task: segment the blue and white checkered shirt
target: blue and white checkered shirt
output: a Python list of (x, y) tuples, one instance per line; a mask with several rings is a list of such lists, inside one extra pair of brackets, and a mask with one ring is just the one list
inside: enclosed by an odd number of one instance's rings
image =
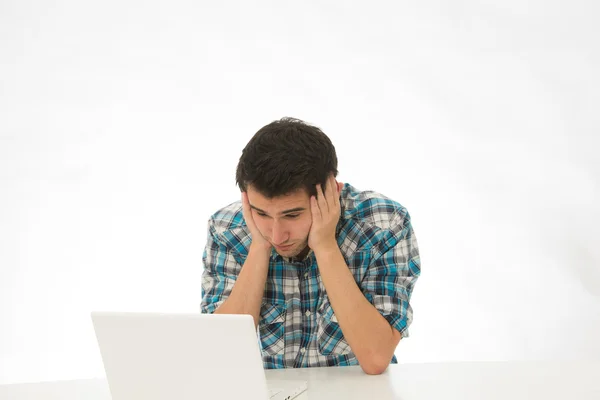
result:
[[(403, 337), (408, 337), (408, 328), (412, 320), (412, 309), (409, 302), (414, 285), (420, 274), (420, 260), (418, 246), (407, 210), (398, 203), (372, 191), (360, 191), (346, 183), (340, 197), (341, 214), (336, 233), (339, 248), (358, 285), (367, 299)], [(269, 268), (260, 314), (259, 330), (264, 368), (275, 368), (337, 366), (358, 365), (358, 361), (344, 337), (328, 298), (313, 251), (302, 261), (283, 257), (272, 250)], [(238, 201), (220, 210), (210, 218), (203, 261), (201, 313), (213, 313), (229, 296), (248, 254), (251, 238), (243, 217), (241, 202)], [(391, 363), (397, 363), (395, 356)]]

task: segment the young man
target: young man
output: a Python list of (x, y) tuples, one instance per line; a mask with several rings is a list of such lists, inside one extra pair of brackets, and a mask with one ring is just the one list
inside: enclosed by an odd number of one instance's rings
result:
[(394, 351), (401, 338), (408, 336), (408, 328), (412, 320), (412, 309), (409, 303), (413, 287), (420, 273), (420, 261), (417, 243), (406, 208), (374, 191), (362, 192), (350, 185), (337, 182), (337, 157), (331, 141), (320, 129), (295, 119), (285, 118), (267, 125), (258, 131), (243, 150), (237, 169), (237, 183), (242, 192), (242, 199), (218, 211), (210, 218), (207, 242), (203, 257), (202, 296), (201, 309), (202, 313), (251, 314), (259, 331), (265, 368), (360, 365), (366, 374), (381, 374), (391, 362), (396, 363)]

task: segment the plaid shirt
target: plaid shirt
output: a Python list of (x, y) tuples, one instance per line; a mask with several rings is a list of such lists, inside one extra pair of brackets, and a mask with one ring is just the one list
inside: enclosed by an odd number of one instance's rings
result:
[[(412, 320), (412, 309), (409, 303), (413, 287), (420, 274), (420, 259), (417, 243), (406, 208), (380, 194), (370, 191), (362, 192), (346, 183), (341, 193), (340, 203), (342, 210), (336, 233), (339, 248), (360, 289), (368, 300), (403, 337), (408, 337), (408, 328)], [(358, 365), (358, 361), (345, 339), (327, 295), (314, 254), (310, 252), (304, 260), (296, 260), (281, 256), (272, 250), (258, 327), (264, 368), (277, 368)], [(238, 201), (220, 210), (210, 218), (206, 245), (203, 258), (201, 313), (213, 313), (229, 296), (247, 256), (251, 240), (242, 212), (241, 202)], [(391, 363), (397, 363), (395, 355)]]

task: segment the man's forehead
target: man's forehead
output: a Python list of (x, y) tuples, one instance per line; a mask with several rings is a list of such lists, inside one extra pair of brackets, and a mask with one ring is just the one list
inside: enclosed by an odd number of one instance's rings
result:
[(277, 212), (280, 212), (285, 209), (302, 207), (300, 208), (306, 208), (309, 201), (309, 197), (306, 189), (299, 189), (285, 195), (273, 197), (267, 197), (250, 186), (247, 189), (247, 190), (250, 203), (253, 208), (259, 208), (265, 211), (264, 207), (272, 209)]
[(255, 188), (251, 185), (247, 185), (247, 190), (248, 194), (268, 201), (287, 200), (299, 198), (309, 197), (308, 192), (305, 188), (298, 188), (291, 191), (285, 194), (273, 197), (268, 197)]

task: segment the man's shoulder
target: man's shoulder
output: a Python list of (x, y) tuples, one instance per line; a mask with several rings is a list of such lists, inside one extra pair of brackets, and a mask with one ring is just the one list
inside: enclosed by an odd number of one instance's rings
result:
[(371, 190), (359, 190), (346, 182), (343, 189), (341, 198), (343, 209), (343, 215), (344, 219), (363, 225), (368, 225), (385, 230), (404, 225), (408, 222), (410, 217), (406, 208), (398, 202), (378, 192)]
[(249, 232), (243, 216), (241, 201), (237, 201), (220, 209), (210, 216), (209, 223), (209, 231), (218, 241), (229, 247), (241, 252), (247, 250), (250, 240)]
[(238, 227), (245, 224), (244, 222), (241, 201), (236, 201), (220, 209), (211, 215), (210, 219), (210, 223), (215, 229), (220, 230), (226, 230)]

